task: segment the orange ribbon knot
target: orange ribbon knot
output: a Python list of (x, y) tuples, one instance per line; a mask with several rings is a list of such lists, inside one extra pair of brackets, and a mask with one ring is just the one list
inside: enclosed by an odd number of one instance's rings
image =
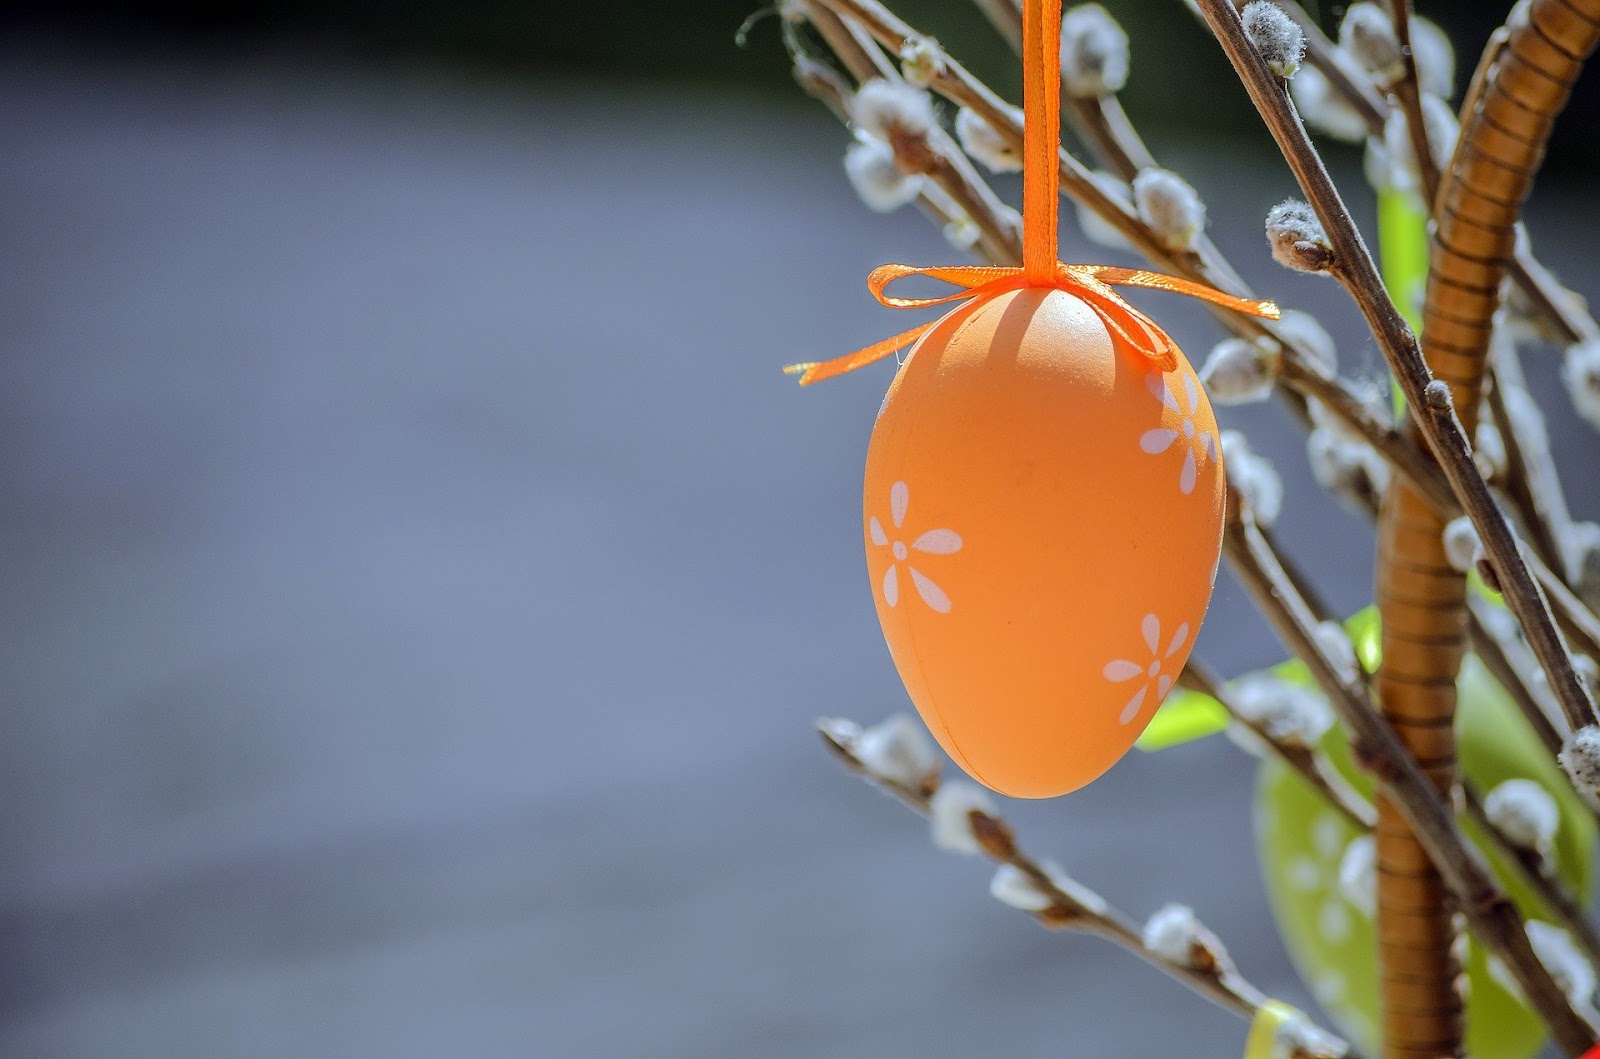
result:
[[(985, 299), (1007, 291), (1035, 286), (1062, 290), (1082, 299), (1102, 320), (1110, 331), (1166, 370), (1174, 364), (1177, 348), (1165, 331), (1113, 289), (1113, 285), (1162, 290), (1195, 298), (1233, 310), (1268, 319), (1279, 319), (1279, 310), (1274, 302), (1237, 298), (1203, 284), (1150, 271), (1107, 266), (1057, 263), (1049, 280), (1041, 283), (1031, 277), (1025, 267), (977, 266), (916, 267), (890, 263), (872, 270), (867, 285), (881, 305), (898, 309), (921, 308), (968, 299)], [(935, 319), (849, 354), (822, 362), (807, 362), (786, 366), (785, 373), (800, 375), (801, 386), (841, 375), (882, 359), (910, 345), (940, 322)], [(903, 298), (887, 294), (889, 284), (910, 276), (925, 276), (961, 287), (958, 292), (941, 297)]]

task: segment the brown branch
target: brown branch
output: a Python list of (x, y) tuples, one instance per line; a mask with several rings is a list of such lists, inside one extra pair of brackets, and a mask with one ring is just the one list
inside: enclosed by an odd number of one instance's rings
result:
[(1397, 81), (1390, 87), (1405, 118), (1421, 184), (1420, 193), (1428, 214), (1432, 216), (1439, 185), (1439, 175), (1430, 144), (1421, 101), (1421, 90), (1410, 38), (1410, 0), (1387, 0), (1395, 37), (1400, 47), (1402, 72)]
[(1490, 820), (1478, 791), (1469, 783), (1463, 783), (1463, 803), (1467, 815), (1485, 834), (1503, 856), (1512, 863), (1557, 922), (1568, 932), (1591, 965), (1600, 967), (1600, 937), (1578, 900), (1574, 897), (1558, 874), (1553, 860), (1534, 850), (1514, 844)]
[[(1293, 0), (1275, 0), (1304, 30), (1307, 45), (1306, 62), (1324, 76), (1332, 90), (1359, 114), (1371, 136), (1382, 137), (1390, 106), (1364, 76), (1351, 70), (1342, 57), (1342, 52), (1322, 32), (1318, 23)], [(1571, 294), (1525, 249), (1520, 249), (1512, 264), (1512, 277), (1519, 291), (1526, 296), (1535, 313), (1567, 345), (1600, 334), (1600, 325), (1580, 307)], [(1484, 57), (1486, 65), (1496, 47), (1493, 36)], [(1419, 158), (1419, 167), (1433, 166), (1433, 158)]]
[[(1021, 261), (1021, 232), (1007, 209), (947, 133), (937, 127), (915, 148), (916, 170), (942, 189), (979, 229), (981, 246), (986, 257), (997, 264), (1015, 264)], [(817, 0), (803, 0), (806, 14), (824, 40), (859, 83), (878, 78), (900, 81), (899, 72), (857, 22), (842, 16)], [(896, 146), (896, 164), (902, 162), (902, 151)]]
[(1328, 236), (1335, 258), (1333, 273), (1351, 295), (1367, 321), (1405, 395), (1414, 419), (1450, 482), (1455, 497), (1474, 524), (1509, 605), (1523, 627), (1559, 701), (1575, 726), (1596, 721), (1595, 709), (1577, 675), (1560, 634), (1511, 529), (1474, 464), (1470, 443), (1461, 427), (1448, 386), (1434, 381), (1409, 326), (1390, 300), (1373, 259), (1304, 128), (1282, 82), (1269, 71), (1245, 35), (1236, 10), (1228, 0), (1196, 0), (1282, 151)]
[[(1010, 825), (999, 817), (974, 809), (968, 816), (978, 846), (989, 860), (1016, 868), (1051, 903), (1031, 915), (1045, 927), (1086, 933), (1108, 940), (1159, 969), (1215, 1004), (1251, 1020), (1268, 998), (1226, 961), (1204, 961), (1192, 967), (1172, 962), (1146, 947), (1139, 924), (1078, 882), (1067, 888), (1043, 864), (1023, 851)], [(848, 770), (872, 782), (921, 816), (931, 816), (932, 797), (938, 786), (937, 777), (916, 788), (875, 773), (863, 764), (848, 740), (839, 736), (830, 724), (817, 725), (824, 745)], [(1335, 1047), (1328, 1052), (1311, 1053), (1297, 1048), (1296, 1059), (1356, 1059), (1346, 1043), (1326, 1031), (1320, 1031)]]
[(1232, 721), (1250, 732), (1271, 753), (1325, 798), (1326, 802), (1357, 828), (1370, 831), (1376, 821), (1373, 807), (1318, 748), (1289, 743), (1273, 737), (1263, 726), (1240, 712), (1231, 694), (1225, 691), (1215, 675), (1192, 656), (1177, 680), (1179, 685), (1214, 699), (1226, 709)]

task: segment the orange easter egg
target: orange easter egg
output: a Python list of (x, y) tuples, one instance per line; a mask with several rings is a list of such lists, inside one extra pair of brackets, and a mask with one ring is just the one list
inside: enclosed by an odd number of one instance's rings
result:
[(1032, 287), (983, 298), (953, 311), (918, 341), (890, 388), (871, 438), (863, 490), (867, 563), (880, 623), (897, 669), (922, 717), (948, 754), (976, 779), (1003, 794), (1047, 798), (1072, 791), (1096, 779), (1131, 747), (1183, 669), (1208, 604), (1219, 557), (1225, 497), (1217, 425), (1194, 370), (1180, 352), (1167, 370), (1110, 331), (1088, 304), (1065, 290)]

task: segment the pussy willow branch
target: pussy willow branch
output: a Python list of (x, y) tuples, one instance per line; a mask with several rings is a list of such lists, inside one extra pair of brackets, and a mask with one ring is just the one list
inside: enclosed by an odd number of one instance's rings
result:
[[(1340, 58), (1341, 53), (1322, 31), (1318, 23), (1293, 0), (1275, 0), (1304, 29), (1307, 46), (1306, 61), (1327, 79), (1331, 88), (1362, 117), (1371, 136), (1382, 137), (1389, 106), (1365, 77), (1351, 71)], [(1580, 308), (1576, 300), (1525, 248), (1520, 246), (1512, 262), (1511, 278), (1542, 320), (1563, 343), (1570, 344), (1600, 334), (1600, 326)], [(1432, 158), (1419, 158), (1419, 166), (1429, 166)]]
[(1272, 75), (1246, 36), (1237, 11), (1228, 0), (1196, 0), (1278, 144), (1326, 232), (1334, 252), (1335, 266), (1330, 270), (1350, 294), (1365, 317), (1405, 395), (1414, 419), (1448, 478), (1456, 498), (1477, 529), (1483, 547), (1498, 576), (1505, 599), (1522, 626), (1572, 727), (1596, 723), (1595, 709), (1575, 671), (1561, 635), (1511, 529), (1475, 465), (1470, 444), (1456, 418), (1449, 388), (1433, 381), (1414, 334), (1389, 297), (1370, 253), (1299, 119), (1282, 80)]
[[(1501, 367), (1491, 364), (1490, 408), (1508, 449), (1517, 449), (1523, 458), (1510, 466), (1506, 491), (1546, 564), (1562, 577), (1568, 574), (1558, 552), (1548, 547), (1560, 529), (1549, 520), (1565, 508), (1552, 454), (1521, 435), (1514, 421), (1494, 409), (1500, 385)], [(1508, 269), (1512, 283), (1521, 292), (1545, 327), (1567, 343), (1597, 334), (1597, 326), (1572, 294), (1564, 289), (1530, 254), (1525, 237), (1519, 239)], [(1365, 77), (1352, 73), (1341, 60), (1341, 54), (1292, 0), (1285, 0), (1284, 8), (1299, 22), (1306, 34), (1308, 62), (1322, 73), (1334, 91), (1362, 117), (1371, 136), (1382, 137), (1389, 107)], [(1420, 118), (1420, 95), (1401, 95), (1427, 203), (1436, 205), (1440, 174), (1433, 155), (1416, 146), (1416, 137), (1426, 138), (1426, 122)], [(1473, 113), (1494, 65), (1509, 39), (1509, 32), (1503, 26), (1492, 35), (1469, 84), (1461, 112), (1464, 116)], [(1404, 0), (1390, 0), (1392, 11), (1402, 11)], [(1407, 54), (1407, 68), (1414, 78), (1415, 60)]]
[[(1046, 928), (1077, 931), (1104, 938), (1159, 969), (1211, 1001), (1246, 1018), (1253, 1019), (1268, 997), (1230, 966), (1206, 968), (1176, 964), (1145, 947), (1139, 924), (1100, 898), (1100, 907), (1091, 907), (1061, 888), (1041, 864), (1022, 850), (1010, 825), (1001, 818), (976, 810), (969, 814), (969, 821), (984, 855), (996, 863), (1010, 865), (1027, 877), (1031, 884), (1051, 901), (1050, 907), (1030, 914)], [(936, 783), (913, 787), (876, 774), (866, 767), (848, 744), (821, 724), (818, 730), (827, 749), (850, 771), (870, 781), (922, 816), (929, 816)], [(1296, 1050), (1296, 1059), (1356, 1059), (1343, 1041), (1331, 1034), (1326, 1035), (1339, 1049), (1324, 1057)]]
[(1421, 91), (1410, 35), (1410, 0), (1387, 0), (1391, 23), (1401, 56), (1402, 73), (1390, 88), (1405, 118), (1421, 181), (1422, 198), (1428, 214), (1432, 215), (1439, 184), (1439, 175), (1434, 159), (1422, 110)]
[[(1556, 571), (1570, 576), (1557, 534), (1558, 528), (1563, 525), (1564, 499), (1559, 494), (1559, 486), (1546, 464), (1554, 463), (1550, 451), (1536, 452), (1528, 439), (1520, 434), (1507, 405), (1505, 371), (1497, 369), (1495, 383), (1489, 387), (1485, 400), (1490, 419), (1501, 436), (1506, 453), (1507, 473), (1504, 488), (1513, 510), (1522, 516), (1522, 527), (1530, 545), (1545, 563)], [(1495, 354), (1504, 355), (1504, 347)]]
[[(985, 257), (998, 264), (1018, 264), (1021, 259), (1021, 232), (1012, 215), (947, 133), (937, 127), (906, 155), (914, 154), (914, 169), (942, 189), (978, 228)], [(858, 82), (878, 78), (899, 80), (899, 73), (858, 25), (840, 16), (816, 0), (802, 0), (808, 19)], [(903, 165), (902, 146), (893, 144), (897, 165)]]
[[(851, 120), (849, 110), (851, 91), (842, 78), (833, 68), (812, 60), (797, 53), (793, 59), (792, 74), (797, 84), (809, 95), (821, 102), (844, 124), (849, 125)], [(941, 228), (967, 218), (965, 213), (958, 214), (952, 210), (953, 203), (941, 197), (936, 197), (925, 190), (918, 194), (916, 202), (919, 209)]]
[(1478, 791), (1469, 782), (1461, 784), (1465, 813), (1485, 834), (1503, 856), (1513, 864), (1559, 925), (1565, 928), (1591, 965), (1600, 967), (1600, 937), (1579, 903), (1573, 897), (1557, 873), (1553, 857), (1547, 858), (1538, 851), (1520, 847), (1510, 841), (1490, 819)]
[(1376, 711), (1353, 668), (1330, 657), (1315, 635), (1315, 620), (1282, 571), (1277, 558), (1233, 496), (1224, 535), (1224, 550), (1235, 572), (1287, 646), (1304, 661), (1352, 736), (1353, 748), (1379, 787), (1401, 810), (1473, 927), (1474, 934), (1510, 969), (1524, 993), (1563, 1049), (1574, 1057), (1595, 1043), (1598, 1035), (1555, 982), (1532, 949), (1522, 917), (1462, 835), (1449, 808)]
[[(1378, 452), (1411, 479), (1434, 486), (1433, 493), (1448, 497), (1448, 491), (1429, 455), (1390, 425), (1378, 419), (1347, 385), (1320, 372), (1311, 351), (1288, 339), (1264, 321), (1221, 310), (1217, 317), (1231, 330), (1246, 338), (1269, 337), (1284, 350), (1282, 380), (1305, 396), (1317, 399), (1335, 416), (1367, 437)], [(1199, 244), (1206, 251), (1171, 249), (1121, 203), (1109, 197), (1080, 162), (1064, 150), (1060, 154), (1060, 180), (1063, 193), (1095, 213), (1121, 233), (1148, 260), (1176, 274), (1202, 281), (1239, 297), (1255, 297), (1204, 239)], [(1021, 112), (1008, 104), (946, 53), (940, 53), (941, 72), (930, 85), (934, 91), (984, 118), (1015, 150), (1022, 148)], [(862, 28), (884, 46), (897, 53), (907, 39), (928, 40), (874, 0), (807, 0), (808, 6), (823, 6)]]
[(1370, 831), (1376, 820), (1374, 808), (1344, 777), (1321, 750), (1276, 739), (1262, 726), (1238, 711), (1232, 696), (1203, 664), (1191, 656), (1176, 682), (1181, 686), (1212, 698), (1226, 709), (1232, 721), (1249, 731), (1276, 757), (1322, 795), (1328, 804), (1358, 828)]

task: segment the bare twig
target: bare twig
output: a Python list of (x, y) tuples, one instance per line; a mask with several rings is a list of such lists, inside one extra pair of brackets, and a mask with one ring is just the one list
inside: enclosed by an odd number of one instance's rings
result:
[[(1304, 29), (1307, 47), (1306, 62), (1324, 76), (1333, 91), (1359, 114), (1366, 125), (1369, 135), (1381, 137), (1390, 107), (1366, 78), (1356, 73), (1343, 61), (1341, 52), (1322, 32), (1318, 23), (1293, 0), (1277, 0), (1282, 8)], [(1519, 249), (1512, 263), (1512, 279), (1543, 322), (1565, 343), (1570, 344), (1600, 333), (1600, 328), (1591, 316), (1582, 311), (1580, 304), (1524, 247)], [(1485, 68), (1496, 55), (1497, 40), (1503, 44), (1504, 34), (1492, 38), (1479, 69)], [(1419, 167), (1432, 166), (1432, 156), (1419, 158)]]
[(1402, 72), (1397, 81), (1390, 87), (1405, 118), (1420, 178), (1422, 198), (1432, 216), (1439, 183), (1439, 175), (1429, 141), (1428, 132), (1422, 109), (1421, 92), (1410, 36), (1410, 0), (1387, 0), (1395, 36), (1401, 54)]
[[(1247, 1018), (1254, 1018), (1267, 997), (1227, 962), (1186, 965), (1169, 960), (1145, 946), (1139, 924), (1080, 883), (1064, 888), (1059, 878), (1022, 850), (1009, 823), (1000, 818), (975, 809), (968, 815), (977, 844), (989, 860), (1016, 868), (1049, 902), (1048, 906), (1030, 914), (1046, 928), (1071, 930), (1098, 936), (1139, 957), (1220, 1006)], [(877, 785), (919, 815), (929, 816), (936, 783), (915, 787), (879, 775), (867, 768), (849, 743), (826, 725), (818, 725), (825, 747), (850, 771)], [(1335, 1048), (1319, 1055), (1297, 1050), (1296, 1059), (1355, 1058), (1341, 1039), (1322, 1031)]]
[(1463, 799), (1467, 815), (1486, 835), (1504, 857), (1512, 862), (1555, 919), (1571, 936), (1591, 964), (1600, 968), (1600, 936), (1584, 911), (1558, 874), (1553, 861), (1542, 856), (1538, 851), (1525, 848), (1509, 840), (1490, 819), (1478, 791), (1469, 783), (1463, 783)]
[(1370, 831), (1375, 821), (1375, 812), (1372, 806), (1344, 777), (1323, 752), (1316, 748), (1289, 743), (1275, 737), (1256, 721), (1241, 713), (1232, 696), (1203, 664), (1192, 657), (1178, 678), (1179, 685), (1211, 697), (1227, 710), (1233, 722), (1248, 730), (1276, 757), (1322, 795), (1332, 807), (1358, 828)]
[[(1015, 264), (1021, 260), (1021, 235), (1011, 213), (972, 166), (966, 156), (942, 129), (932, 129), (917, 151), (918, 171), (943, 190), (977, 227), (984, 255), (997, 264)], [(894, 81), (901, 75), (869, 35), (855, 21), (841, 16), (817, 0), (803, 0), (807, 16), (852, 75), (860, 82), (878, 78)]]
[(1485, 552), (1495, 569), (1508, 604), (1522, 626), (1572, 726), (1596, 723), (1595, 709), (1575, 671), (1559, 631), (1511, 529), (1475, 465), (1470, 444), (1457, 418), (1449, 387), (1434, 381), (1412, 331), (1389, 297), (1371, 255), (1303, 127), (1282, 81), (1269, 71), (1245, 35), (1236, 10), (1228, 0), (1196, 0), (1273, 135), (1327, 234), (1336, 260), (1332, 272), (1350, 294), (1365, 317), (1405, 395), (1414, 419), (1448, 478), (1455, 497), (1477, 529)]

